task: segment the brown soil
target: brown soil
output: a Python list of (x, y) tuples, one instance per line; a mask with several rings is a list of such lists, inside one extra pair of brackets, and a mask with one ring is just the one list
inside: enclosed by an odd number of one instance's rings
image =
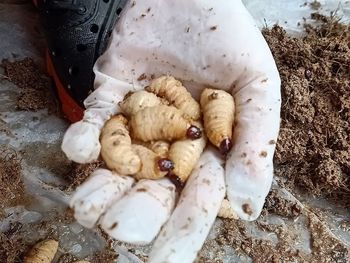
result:
[(57, 109), (52, 92), (51, 83), (49, 77), (42, 72), (37, 64), (30, 58), (26, 58), (18, 61), (11, 62), (7, 60), (2, 60), (1, 66), (4, 67), (6, 76), (5, 77), (20, 88), (21, 88), (21, 92), (18, 98), (17, 103), (17, 108), (20, 110), (33, 111), (37, 111), (43, 109), (48, 109), (50, 113), (57, 113)]
[(339, 24), (334, 17), (329, 18), (316, 14), (311, 15), (321, 24), (317, 27), (305, 26), (307, 36), (301, 39), (291, 38), (280, 26), (275, 26), (270, 30), (264, 30), (264, 35), (272, 50), (282, 79), (282, 118), (280, 134), (275, 155), (276, 171), (277, 176), (288, 178), (290, 189), (296, 186), (316, 195), (331, 197), (338, 197), (341, 201), (350, 197), (350, 85), (350, 26)]
[(26, 203), (26, 196), (24, 192), (24, 187), (21, 175), (21, 166), (20, 162), (19, 157), (15, 151), (13, 150), (1, 147), (0, 150), (0, 218), (4, 217), (4, 209), (6, 208)]

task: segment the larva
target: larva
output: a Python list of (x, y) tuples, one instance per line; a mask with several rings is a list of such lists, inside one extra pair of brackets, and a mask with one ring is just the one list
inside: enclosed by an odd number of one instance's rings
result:
[(170, 147), (170, 143), (166, 141), (161, 140), (159, 141), (144, 142), (142, 141), (133, 141), (135, 144), (142, 145), (148, 148), (154, 152), (159, 156), (163, 158), (165, 158), (169, 155), (168, 154)]
[(172, 106), (162, 105), (158, 105), (160, 106), (149, 107), (139, 111), (131, 117), (130, 124), (132, 136), (135, 139), (145, 141), (154, 141), (161, 140), (172, 141), (176, 139), (181, 139), (186, 137), (193, 139), (199, 138), (201, 135), (201, 131), (198, 127), (191, 125), (189, 121), (184, 118), (181, 113), (178, 109)]
[(131, 140), (127, 126), (127, 119), (123, 115), (119, 114), (108, 120), (102, 130), (101, 137), (101, 155), (107, 166), (109, 168), (117, 172), (122, 175), (136, 174), (141, 168), (141, 161), (139, 157), (133, 150), (131, 146)]
[[(174, 168), (172, 172), (175, 175), (180, 178), (182, 182), (185, 182), (195, 166), (199, 159), (206, 145), (207, 139), (204, 134), (201, 138), (194, 140), (186, 139), (177, 141), (172, 144), (169, 151), (169, 158), (174, 164)], [(202, 128), (201, 123), (195, 123), (197, 127)]]
[(54, 258), (56, 253), (58, 249), (58, 242), (55, 240), (53, 240), (49, 239), (51, 240), (46, 240), (38, 243), (31, 249), (25, 257), (24, 259), (24, 263), (51, 263)]
[(159, 105), (164, 104), (164, 100), (163, 102), (162, 99), (158, 97), (154, 94), (150, 92), (148, 92), (144, 90), (140, 90), (135, 92), (127, 94), (122, 102), (119, 103), (120, 108), (122, 112), (123, 113), (127, 116), (131, 116), (137, 113), (138, 111), (143, 109), (147, 107), (151, 107)]
[(199, 103), (196, 101), (182, 84), (182, 83), (171, 76), (162, 76), (152, 81), (151, 85), (147, 87), (146, 86), (146, 90), (152, 92), (161, 97), (165, 98), (173, 105), (180, 110), (185, 117), (194, 120), (198, 120), (201, 114), (200, 109)]
[(200, 103), (203, 113), (204, 127), (208, 138), (212, 144), (219, 148), (221, 153), (225, 155), (229, 152), (232, 147), (232, 133), (234, 117), (234, 113), (235, 109), (233, 97), (225, 91), (206, 88), (201, 94)]
[(170, 147), (170, 143), (166, 141), (155, 141), (150, 143), (149, 148), (161, 157), (165, 158), (166, 157), (168, 156), (169, 151)]
[(170, 170), (173, 168), (173, 163), (169, 160), (161, 157), (151, 150), (144, 146), (135, 144), (133, 147), (134, 151), (136, 152), (141, 160), (142, 164), (141, 170), (134, 175), (134, 176), (137, 180), (144, 179), (159, 179), (165, 176), (168, 172)]

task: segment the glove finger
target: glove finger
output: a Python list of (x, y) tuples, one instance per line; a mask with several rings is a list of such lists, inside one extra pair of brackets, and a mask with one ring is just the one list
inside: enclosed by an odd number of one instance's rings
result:
[(77, 188), (70, 202), (70, 206), (74, 211), (74, 216), (79, 223), (87, 228), (91, 228), (95, 225), (99, 218), (111, 204), (115, 203), (118, 200), (125, 194), (125, 192), (131, 188), (134, 181), (132, 177), (120, 176), (105, 169), (97, 169), (92, 174), (84, 183)]
[(87, 163), (96, 160), (100, 153), (100, 145), (99, 138), (101, 130), (104, 124), (112, 115), (116, 114), (119, 110), (118, 102), (122, 100), (126, 92), (132, 89), (132, 85), (128, 83), (112, 78), (97, 72), (95, 86), (98, 84), (98, 88), (88, 96), (84, 102), (86, 109), (84, 112), (83, 120), (73, 124), (69, 127), (64, 136), (61, 148), (69, 159), (79, 163)]
[(99, 136), (100, 132), (98, 128), (93, 124), (84, 121), (80, 121), (71, 125), (66, 132), (63, 139), (61, 147), (62, 151), (66, 154), (67, 158), (75, 162), (80, 163), (86, 163), (91, 162), (97, 159), (99, 155), (101, 146), (99, 142)]
[(277, 137), (279, 132), (281, 99), (279, 74), (272, 55), (263, 37), (251, 18), (245, 10), (246, 15), (241, 17), (242, 21), (245, 25), (246, 32), (241, 32), (242, 35), (237, 34), (237, 39), (244, 39), (243, 37), (248, 35), (251, 40), (242, 46), (242, 52), (250, 56), (243, 56), (242, 60), (246, 66), (243, 72), (235, 83), (232, 93), (234, 97), (236, 109), (233, 142), (233, 147), (227, 158), (226, 167), (226, 173), (227, 195), (231, 205), (236, 214), (242, 219), (247, 220), (255, 220), (260, 214), (266, 198), (271, 186), (273, 174), (273, 163), (272, 163)]
[(175, 201), (175, 186), (167, 179), (163, 179), (161, 180), (141, 180), (121, 200), (109, 207), (109, 208), (105, 215), (101, 218), (100, 223), (101, 227), (111, 236), (116, 239), (130, 244), (141, 245), (149, 244), (155, 238), (163, 224), (167, 221), (173, 209)]
[(202, 156), (197, 166), (189, 178), (172, 215), (160, 233), (154, 244), (149, 257), (149, 262), (155, 263), (160, 262), (189, 263), (194, 261), (198, 252), (201, 248), (215, 220), (225, 194), (224, 174), (224, 170), (220, 163), (222, 161), (211, 151), (206, 151)]
[(86, 109), (84, 113), (84, 120), (95, 124), (100, 130), (106, 121), (112, 116), (120, 111), (119, 107), (118, 102), (122, 101), (126, 93), (132, 90), (141, 89), (141, 87), (122, 81), (104, 74), (96, 70), (99, 60), (98, 60), (95, 66), (95, 72), (96, 76), (95, 81), (95, 86), (97, 89), (86, 98), (84, 102)]

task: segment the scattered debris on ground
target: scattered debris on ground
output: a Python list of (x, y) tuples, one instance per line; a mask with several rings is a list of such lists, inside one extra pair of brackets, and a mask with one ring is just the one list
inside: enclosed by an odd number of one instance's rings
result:
[(45, 74), (44, 74), (37, 64), (30, 58), (24, 58), (23, 60), (19, 60), (11, 62), (7, 60), (2, 60), (1, 65), (5, 70), (5, 78), (19, 87), (21, 91), (17, 101), (17, 108), (20, 110), (33, 111), (37, 111), (43, 109), (48, 109), (50, 113), (58, 113), (57, 107), (54, 98), (51, 79)]
[(4, 211), (5, 208), (14, 206), (19, 205), (23, 205), (27, 200), (25, 192), (24, 185), (22, 179), (22, 175), (20, 159), (18, 153), (14, 150), (0, 146), (0, 218), (3, 218), (5, 216)]
[(23, 225), (19, 224), (14, 223), (16, 224), (12, 224), (8, 231), (2, 232), (0, 232), (0, 262), (9, 263), (22, 262), (22, 257), (24, 252), (26, 251), (27, 247), (25, 244), (25, 242), (22, 238), (18, 233)]
[(72, 163), (71, 169), (65, 176), (69, 183), (68, 189), (66, 190), (73, 190), (78, 186), (84, 182), (92, 173), (95, 170), (100, 167), (104, 164), (102, 161), (96, 161), (91, 163), (85, 164)]
[(266, 199), (264, 209), (266, 209), (266, 212), (276, 214), (281, 216), (290, 218), (294, 218), (298, 217), (301, 213), (302, 209), (300, 205), (298, 203), (289, 201), (289, 200), (283, 198), (283, 197), (279, 196), (276, 190), (272, 190)]
[(323, 222), (319, 220), (315, 214), (309, 214), (309, 225), (311, 237), (311, 243), (313, 259), (313, 262), (328, 262), (347, 263), (350, 257), (350, 251), (349, 247), (345, 246), (343, 242), (336, 238), (332, 232), (329, 229)]

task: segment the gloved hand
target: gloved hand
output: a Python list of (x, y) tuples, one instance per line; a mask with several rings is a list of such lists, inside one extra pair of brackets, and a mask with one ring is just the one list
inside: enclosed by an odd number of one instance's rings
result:
[(116, 239), (135, 244), (148, 244), (157, 236), (148, 262), (192, 262), (202, 245), (216, 217), (226, 189), (229, 201), (236, 214), (243, 220), (254, 220), (259, 216), (272, 182), (273, 170), (273, 155), (279, 130), (280, 102), (280, 78), (271, 52), (253, 19), (239, 0), (188, 0), (166, 1), (145, 0), (129, 2), (114, 30), (109, 47), (96, 63), (94, 69), (96, 75), (95, 90), (85, 101), (86, 109), (83, 120), (72, 125), (65, 134), (62, 149), (70, 159), (80, 163), (86, 163), (97, 159), (100, 151), (99, 136), (103, 124), (113, 115), (119, 112), (118, 103), (128, 91), (141, 89), (148, 84), (148, 80), (140, 80), (139, 76), (143, 74), (149, 77), (169, 74), (181, 80), (197, 100), (203, 88), (209, 86), (231, 92), (235, 100), (236, 109), (233, 141), (234, 145), (226, 160), (225, 169), (216, 149), (207, 147), (187, 183), (176, 205), (174, 186), (166, 179), (155, 181), (141, 180), (133, 187), (134, 180), (103, 169), (96, 170), (88, 181), (78, 188), (70, 203), (75, 210), (75, 218), (88, 228), (98, 224), (110, 235)]

